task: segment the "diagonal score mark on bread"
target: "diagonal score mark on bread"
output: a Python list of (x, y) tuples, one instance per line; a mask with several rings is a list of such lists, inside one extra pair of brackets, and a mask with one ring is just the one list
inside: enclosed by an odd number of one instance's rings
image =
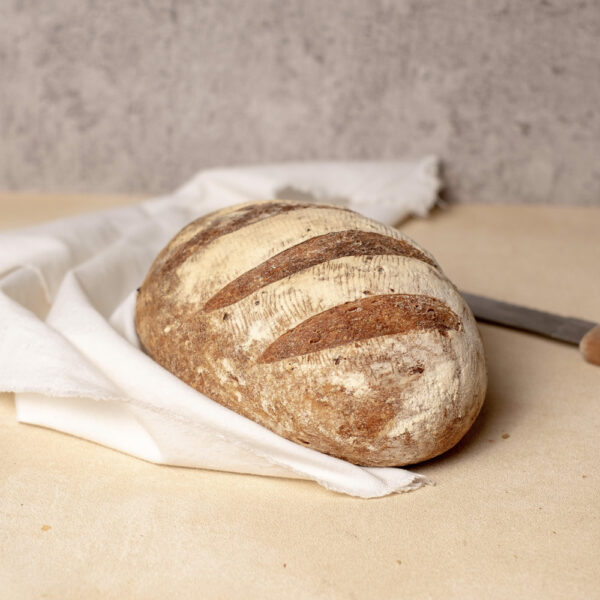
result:
[(308, 203), (291, 203), (283, 201), (270, 201), (266, 202), (255, 203), (209, 215), (196, 220), (183, 229), (178, 236), (178, 244), (169, 248), (173, 253), (163, 265), (163, 270), (167, 271), (177, 267), (194, 254), (212, 242), (225, 235), (230, 234), (275, 216), (309, 208), (316, 209), (329, 209), (333, 207), (326, 205), (316, 205)]
[(458, 316), (441, 301), (424, 295), (399, 294), (388, 294), (361, 298), (332, 308), (311, 317), (285, 333), (272, 343), (258, 359), (258, 363), (269, 363), (363, 340), (387, 335), (407, 333), (413, 331), (436, 330), (445, 335), (449, 329), (459, 331), (463, 328)]
[(407, 241), (379, 233), (359, 230), (348, 230), (333, 232), (313, 237), (281, 252), (258, 266), (244, 273), (224, 287), (208, 300), (204, 307), (207, 312), (229, 306), (270, 284), (283, 279), (313, 266), (339, 258), (353, 256), (376, 256), (389, 255), (404, 256), (423, 261), (435, 267), (435, 262)]
[[(420, 252), (438, 268), (433, 257), (396, 229), (361, 217), (351, 211), (329, 206), (301, 205), (292, 211), (276, 212), (272, 207), (268, 211), (268, 217), (261, 213), (263, 217), (232, 230), (223, 226), (224, 219), (237, 221), (235, 214), (200, 219), (182, 231), (157, 261), (155, 267), (157, 274), (165, 272), (165, 278), (175, 273), (183, 285), (177, 288), (180, 300), (203, 306), (224, 287), (287, 250), (311, 239), (330, 233), (356, 230), (378, 234), (403, 241)], [(218, 228), (218, 235), (212, 231)], [(198, 246), (202, 238), (203, 246)], [(263, 207), (269, 203), (260, 203)]]

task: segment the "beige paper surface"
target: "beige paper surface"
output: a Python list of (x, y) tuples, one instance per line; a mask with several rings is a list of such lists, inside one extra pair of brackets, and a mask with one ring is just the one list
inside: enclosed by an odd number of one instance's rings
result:
[[(60, 433), (15, 423), (12, 398), (0, 395), (0, 589), (2, 598), (404, 598), (599, 598), (600, 510), (600, 369), (584, 362), (575, 347), (496, 327), (481, 326), (488, 359), (490, 389), (483, 412), (467, 437), (451, 452), (416, 469), (438, 483), (409, 494), (364, 500), (337, 495), (309, 482), (157, 466)], [(443, 268), (460, 288), (600, 322), (600, 208), (472, 206), (439, 211), (430, 219), (413, 219), (401, 228), (434, 253)], [(0, 225), (19, 222), (39, 198), (1, 204)], [(102, 208), (105, 199), (86, 199), (89, 208)], [(56, 214), (65, 214), (60, 202), (54, 199)]]

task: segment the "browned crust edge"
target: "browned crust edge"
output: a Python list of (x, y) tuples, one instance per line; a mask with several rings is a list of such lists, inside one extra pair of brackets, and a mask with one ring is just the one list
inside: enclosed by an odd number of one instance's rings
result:
[(438, 299), (423, 295), (401, 294), (387, 294), (366, 297), (339, 305), (311, 317), (285, 333), (273, 342), (258, 359), (258, 363), (270, 363), (380, 336), (427, 330), (436, 330), (446, 336), (448, 330), (462, 331), (462, 324), (458, 316), (448, 306)]
[(359, 230), (344, 230), (346, 231), (333, 232), (313, 237), (281, 252), (254, 268), (246, 272), (228, 284), (208, 300), (204, 307), (207, 312), (231, 305), (270, 284), (316, 265), (343, 257), (356, 256), (395, 255), (418, 259), (432, 266), (436, 266), (434, 262), (420, 250), (407, 241), (379, 233)]

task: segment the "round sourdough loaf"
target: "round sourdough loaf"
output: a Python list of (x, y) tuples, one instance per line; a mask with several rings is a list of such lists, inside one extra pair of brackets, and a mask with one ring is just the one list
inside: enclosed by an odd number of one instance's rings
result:
[(154, 360), (203, 394), (292, 441), (363, 466), (396, 466), (416, 463), (434, 457), (454, 446), (472, 425), (482, 405), (486, 387), (486, 370), (481, 339), (472, 313), (454, 286), (444, 275), (434, 257), (398, 231), (340, 207), (281, 201), (270, 201), (233, 206), (189, 223), (160, 253), (140, 289), (136, 309), (136, 328), (143, 347)]

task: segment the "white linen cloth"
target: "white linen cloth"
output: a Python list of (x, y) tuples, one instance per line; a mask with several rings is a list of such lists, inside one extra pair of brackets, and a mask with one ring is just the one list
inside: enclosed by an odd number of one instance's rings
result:
[(15, 392), (17, 418), (20, 422), (41, 425), (84, 438), (155, 463), (313, 480), (334, 491), (367, 498), (416, 489), (429, 482), (425, 477), (399, 468), (362, 468), (293, 443), (207, 398), (165, 370), (140, 350), (134, 324), (135, 293), (160, 249), (187, 223), (206, 213), (233, 204), (255, 200), (300, 197), (348, 206), (367, 216), (393, 225), (409, 214), (425, 215), (436, 199), (439, 186), (436, 158), (428, 157), (419, 161), (393, 162), (300, 163), (203, 171), (172, 195), (113, 210), (86, 214), (0, 234), (0, 391)]

